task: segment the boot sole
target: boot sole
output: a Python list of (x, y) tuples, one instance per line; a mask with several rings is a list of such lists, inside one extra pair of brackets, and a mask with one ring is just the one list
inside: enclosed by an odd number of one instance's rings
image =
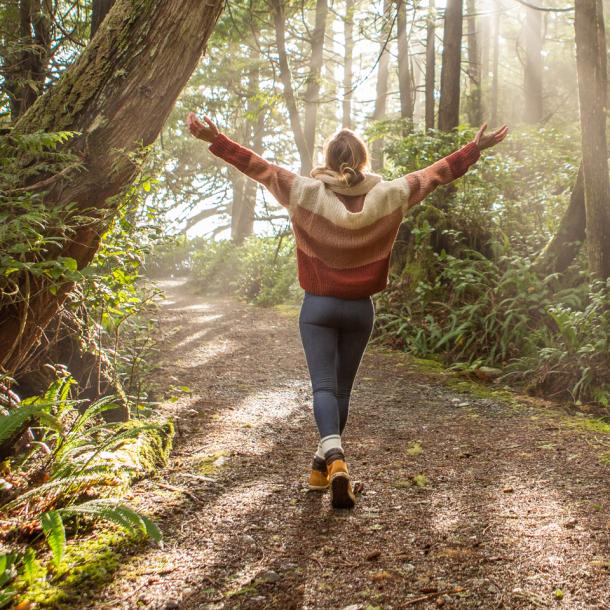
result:
[(326, 491), (328, 488), (329, 490), (329, 485), (321, 486), (316, 486), (309, 484), (308, 485), (308, 489), (312, 491)]
[(348, 475), (340, 472), (333, 475), (330, 480), (331, 498), (331, 504), (333, 508), (348, 509), (355, 507), (355, 498), (352, 492), (350, 494), (350, 480)]

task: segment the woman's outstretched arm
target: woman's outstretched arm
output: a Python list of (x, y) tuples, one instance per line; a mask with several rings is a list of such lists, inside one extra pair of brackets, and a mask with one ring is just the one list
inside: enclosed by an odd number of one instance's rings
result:
[(187, 125), (191, 134), (197, 138), (210, 143), (209, 151), (232, 165), (247, 176), (260, 183), (267, 188), (283, 207), (289, 207), (289, 195), (291, 186), (296, 176), (293, 172), (278, 166), (267, 161), (248, 148), (240, 145), (221, 133), (216, 126), (208, 117), (204, 117), (205, 125), (191, 111), (187, 118)]
[(508, 127), (505, 125), (490, 134), (485, 134), (486, 123), (479, 130), (472, 142), (467, 144), (457, 151), (423, 169), (407, 174), (406, 178), (409, 185), (409, 195), (408, 208), (420, 202), (440, 185), (447, 184), (464, 175), (470, 166), (474, 164), (479, 158), (481, 150), (495, 145), (502, 141), (508, 132)]

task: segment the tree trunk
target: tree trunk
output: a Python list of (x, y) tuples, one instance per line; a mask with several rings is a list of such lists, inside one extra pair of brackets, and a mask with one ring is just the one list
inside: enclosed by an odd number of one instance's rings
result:
[[(96, 221), (77, 227), (74, 235), (66, 239), (49, 255), (52, 259), (60, 256), (74, 258), (80, 270), (90, 263), (118, 204), (118, 195), (130, 184), (138, 169), (129, 156), (155, 140), (177, 97), (199, 60), (223, 6), (222, 0), (210, 0), (208, 4), (192, 0), (118, 0), (89, 46), (53, 87), (23, 115), (14, 128), (16, 133), (29, 133), (40, 130), (47, 131), (74, 130), (81, 134), (70, 141), (69, 148), (82, 159), (84, 167), (76, 180), (66, 176), (52, 186), (46, 197), (47, 206), (61, 208), (70, 201)], [(23, 283), (28, 282), (30, 298), (19, 305), (0, 303), (0, 366), (9, 373), (22, 367), (51, 318), (56, 315), (72, 285), (67, 281), (53, 295), (45, 278), (23, 276)]]
[[(243, 243), (246, 237), (252, 235), (254, 227), (257, 187), (255, 182), (236, 172), (238, 174), (233, 181), (233, 198), (231, 216), (231, 232), (232, 240), (238, 245)], [(256, 97), (259, 90), (260, 71), (259, 66), (255, 65), (249, 70), (248, 85), (247, 116), (257, 115), (257, 120), (253, 123), (250, 119), (246, 123), (246, 132), (243, 140), (258, 154), (262, 154), (265, 113)]]
[(315, 24), (311, 39), (311, 56), (307, 81), (304, 97), (305, 101), (304, 128), (305, 143), (309, 162), (308, 167), (303, 168), (303, 174), (308, 175), (312, 168), (315, 149), (315, 139), (317, 123), (317, 115), (319, 100), (321, 68), (322, 68), (325, 32), (326, 28), (326, 19), (328, 11), (327, 0), (317, 0), (315, 14)]
[(553, 273), (563, 273), (572, 262), (578, 253), (585, 238), (585, 228), (586, 222), (585, 211), (584, 180), (583, 167), (581, 162), (575, 185), (572, 191), (569, 204), (561, 220), (558, 230), (552, 239), (548, 243), (536, 262), (536, 270), (542, 275), (549, 275)]
[(439, 105), (439, 129), (443, 131), (450, 131), (459, 125), (460, 95), (461, 42), (462, 36), (462, 0), (447, 0), (447, 7), (445, 11), (442, 60), (441, 79), (441, 89)]
[(114, 4), (116, 0), (93, 0), (92, 5), (91, 27), (90, 36), (92, 38), (98, 30), (103, 20)]
[(610, 188), (608, 172), (608, 153), (606, 135), (607, 89), (607, 59), (602, 0), (575, 0), (575, 24), (578, 84), (579, 93), (585, 198), (587, 247), (590, 272), (593, 276), (604, 280), (610, 277)]
[(51, 20), (48, 3), (40, 0), (20, 0), (11, 7), (4, 10), (8, 12), (12, 7), (11, 21), (15, 27), (6, 27), (5, 44), (2, 50), (2, 60), (4, 71), (4, 87), (9, 99), (12, 121), (15, 121), (30, 108), (42, 91), (46, 77), (51, 50), (50, 30)]
[(483, 114), (481, 92), (481, 60), (479, 48), (479, 36), (476, 15), (476, 4), (475, 0), (468, 0), (467, 4), (468, 16), (468, 62), (469, 94), (467, 114), (470, 124), (478, 126), (483, 122)]
[(490, 122), (492, 126), (497, 125), (498, 121), (498, 98), (499, 76), (499, 50), (500, 28), (500, 6), (498, 0), (496, 0), (496, 11), (494, 17), (493, 40), (492, 69), (492, 79), (490, 101)]
[(434, 0), (429, 0), (429, 10), (427, 20), (426, 45), (425, 87), (425, 123), (426, 129), (433, 129), (435, 125), (435, 100), (434, 96), (435, 90), (435, 65), (436, 61), (435, 40), (435, 25), (436, 13)]
[(307, 175), (312, 164), (312, 159), (308, 157), (308, 148), (304, 133), (301, 124), (297, 105), (292, 84), (292, 79), (287, 56), (285, 41), (285, 17), (283, 4), (282, 0), (269, 0), (274, 14), (274, 21), (280, 73), (280, 77), (283, 87), (286, 106), (288, 111), (290, 124), (292, 129), (300, 159), (301, 165), (301, 175)]
[[(542, 18), (542, 11), (526, 7), (526, 19), (524, 31), (525, 37), (526, 60), (524, 70), (524, 122), (532, 124), (539, 123), (543, 118), (543, 66), (542, 49), (543, 45)], [(538, 0), (538, 5), (543, 5), (543, 0)]]
[[(389, 17), (391, 6), (391, 0), (384, 0), (383, 9), (383, 17), (384, 21), (381, 29), (380, 52), (380, 56), (377, 75), (375, 108), (373, 114), (373, 120), (381, 120), (385, 118), (388, 89), (389, 66), (390, 56), (388, 47), (390, 22)], [(383, 167), (383, 139), (374, 140), (371, 150), (371, 166), (374, 171), (380, 171)]]
[(398, 5), (397, 24), (398, 64), (399, 93), (400, 97), (401, 119), (408, 120), (411, 125), (413, 121), (414, 105), (414, 90), (410, 62), (411, 62), (407, 32), (407, 18), (405, 0), (397, 0)]
[(351, 128), (352, 124), (351, 115), (352, 87), (353, 87), (353, 46), (354, 0), (346, 0), (346, 6), (344, 22), (344, 33), (345, 38), (344, 59), (343, 90), (342, 117), (342, 124), (343, 128)]

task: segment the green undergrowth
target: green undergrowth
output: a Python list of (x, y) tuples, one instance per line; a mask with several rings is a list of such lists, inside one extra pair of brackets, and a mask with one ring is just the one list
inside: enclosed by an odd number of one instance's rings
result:
[(116, 527), (108, 527), (97, 531), (88, 538), (73, 540), (67, 545), (63, 566), (58, 570), (53, 572), (51, 566), (40, 563), (38, 576), (29, 582), (22, 574), (15, 582), (15, 588), (19, 593), (17, 601), (35, 603), (38, 607), (59, 609), (79, 607), (88, 598), (92, 598), (99, 589), (110, 582), (121, 565), (125, 554), (136, 550), (145, 544), (140, 537)]

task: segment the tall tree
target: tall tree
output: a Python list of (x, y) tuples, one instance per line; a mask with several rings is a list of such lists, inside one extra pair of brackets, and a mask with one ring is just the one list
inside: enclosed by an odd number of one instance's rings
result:
[(578, 82), (580, 109), (585, 201), (587, 248), (590, 272), (598, 278), (605, 279), (610, 278), (610, 188), (608, 172), (608, 152), (606, 134), (607, 106), (607, 63), (605, 30), (602, 0), (575, 0), (575, 29)]
[(490, 121), (492, 125), (498, 124), (498, 103), (499, 81), (499, 50), (501, 14), (499, 0), (496, 0), (495, 4), (493, 36), (492, 46), (493, 50), (492, 55), (492, 76), (490, 102)]
[(322, 63), (324, 34), (327, 9), (326, 0), (319, 0), (316, 4), (316, 26), (313, 32), (311, 41), (312, 49), (307, 82), (305, 128), (302, 125), (293, 84), (286, 46), (285, 9), (283, 0), (269, 0), (274, 19), (276, 42), (278, 56), (280, 77), (283, 87), (285, 100), (290, 122), (301, 163), (300, 174), (308, 175), (313, 166), (313, 144), (315, 140), (315, 123), (320, 85), (319, 73)]
[[(231, 238), (237, 244), (242, 244), (245, 238), (253, 234), (257, 191), (257, 184), (252, 180), (247, 179), (240, 171), (234, 170), (231, 178), (233, 189), (233, 193), (231, 209)], [(260, 72), (260, 66), (256, 62), (248, 71), (248, 82), (246, 108), (248, 117), (256, 116), (256, 120), (249, 119), (245, 121), (244, 140), (252, 150), (258, 154), (263, 154), (263, 142), (265, 119), (265, 110), (261, 105), (257, 95), (259, 90)]]
[[(389, 43), (391, 23), (390, 17), (391, 7), (391, 0), (384, 0), (383, 7), (383, 20), (381, 30), (378, 70), (377, 72), (376, 93), (375, 103), (373, 115), (373, 120), (381, 120), (385, 118), (386, 112), (388, 89), (389, 67), (390, 58), (389, 47)], [(371, 166), (374, 171), (380, 171), (383, 166), (383, 139), (378, 139), (373, 142), (371, 149)]]
[(468, 27), (467, 43), (468, 53), (468, 66), (469, 94), (468, 99), (467, 112), (470, 124), (475, 125), (481, 125), (483, 118), (482, 98), (481, 83), (481, 61), (479, 40), (478, 23), (476, 15), (476, 0), (467, 0), (467, 5), (468, 17), (467, 21)]
[(93, 0), (92, 4), (91, 27), (91, 37), (93, 37), (106, 16), (114, 4), (116, 0)]
[(343, 128), (352, 128), (351, 110), (353, 79), (353, 50), (354, 46), (353, 33), (354, 17), (355, 5), (354, 0), (346, 0), (345, 8), (344, 29), (344, 61), (343, 84), (342, 121)]
[[(524, 121), (531, 124), (539, 123), (543, 118), (543, 59), (542, 55), (543, 43), (543, 20), (542, 11), (529, 7), (525, 7), (526, 17), (524, 30), (525, 40), (524, 92)], [(542, 5), (544, 0), (540, 0), (537, 5)]]
[(321, 72), (323, 57), (327, 15), (328, 11), (327, 0), (316, 0), (315, 23), (311, 38), (311, 52), (309, 70), (305, 92), (304, 133), (309, 162), (309, 166), (304, 168), (304, 173), (308, 174), (312, 168), (315, 149), (315, 142), (321, 80)]
[[(80, 156), (84, 167), (76, 179), (69, 174), (57, 178), (46, 197), (46, 206), (62, 208), (70, 201), (93, 218), (89, 223), (75, 227), (74, 234), (61, 240), (48, 255), (50, 261), (59, 257), (73, 258), (80, 270), (91, 262), (118, 204), (117, 195), (131, 183), (137, 171), (130, 154), (154, 141), (180, 92), (198, 62), (224, 4), (219, 0), (201, 3), (190, 0), (118, 0), (89, 46), (53, 87), (37, 100), (15, 125), (15, 133), (72, 130), (82, 134), (70, 140), (69, 149)], [(49, 281), (43, 277), (33, 277), (23, 271), (18, 284), (29, 298), (0, 304), (0, 365), (4, 371), (14, 372), (26, 361), (48, 323), (56, 315), (73, 284), (65, 281), (59, 289), (51, 291)]]
[(4, 9), (12, 14), (10, 20), (16, 27), (7, 27), (3, 36), (4, 40), (0, 48), (3, 66), (4, 88), (9, 98), (11, 111), (11, 119), (15, 121), (30, 108), (42, 91), (47, 74), (47, 68), (51, 53), (51, 42), (50, 29), (52, 17), (50, 13), (51, 3), (41, 0), (15, 0)]
[(409, 120), (412, 124), (413, 119), (414, 105), (415, 101), (414, 96), (415, 91), (414, 86), (411, 65), (411, 56), (409, 50), (409, 42), (407, 32), (407, 23), (406, 0), (397, 0), (397, 34), (398, 56), (398, 71), (401, 118)]
[(447, 0), (447, 6), (445, 11), (441, 76), (441, 88), (439, 106), (439, 130), (450, 131), (459, 124), (460, 98), (460, 81), (461, 55), (462, 23), (463, 5), (462, 0)]
[(426, 129), (433, 129), (435, 125), (435, 67), (436, 61), (435, 38), (435, 21), (436, 17), (435, 0), (429, 0), (429, 6), (427, 18), (426, 45), (425, 82), (425, 123)]

